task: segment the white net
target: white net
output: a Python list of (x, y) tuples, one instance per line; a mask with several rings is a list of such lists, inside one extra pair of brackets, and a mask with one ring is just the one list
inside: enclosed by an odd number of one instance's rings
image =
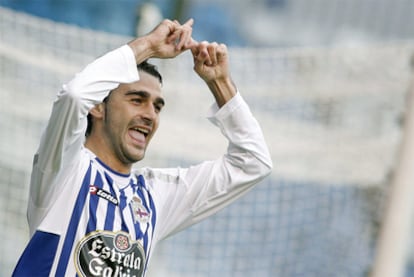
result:
[[(414, 47), (414, 43), (380, 44), (349, 48), (321, 49), (230, 49), (233, 77), (247, 102), (261, 124), (270, 148), (275, 167), (274, 173), (238, 202), (211, 218), (165, 241), (156, 252), (150, 269), (152, 276), (206, 276), (353, 276), (364, 276), (370, 269), (375, 248), (376, 235), (387, 190), (388, 178), (392, 171), (402, 133), (401, 120), (404, 114), (404, 102), (410, 79), (409, 59)], [(62, 84), (68, 80), (87, 63), (107, 51), (123, 44), (132, 39), (82, 29), (37, 18), (0, 8), (0, 191), (0, 236), (4, 240), (0, 252), (0, 275), (9, 276), (28, 239), (27, 225), (25, 217), (32, 157), (49, 114), (54, 97)], [(143, 164), (156, 167), (183, 166), (215, 157), (225, 149), (225, 144), (217, 130), (205, 121), (204, 112), (213, 100), (204, 84), (192, 72), (191, 56), (183, 55), (176, 60), (156, 61), (165, 79), (164, 94), (167, 102), (160, 128)]]

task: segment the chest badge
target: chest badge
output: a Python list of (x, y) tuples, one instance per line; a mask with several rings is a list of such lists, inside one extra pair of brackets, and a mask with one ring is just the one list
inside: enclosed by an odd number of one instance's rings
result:
[(134, 223), (140, 222), (138, 223), (147, 223), (150, 219), (150, 213), (145, 207), (142, 203), (142, 201), (139, 197), (135, 196), (134, 196), (131, 201), (130, 204), (134, 220)]

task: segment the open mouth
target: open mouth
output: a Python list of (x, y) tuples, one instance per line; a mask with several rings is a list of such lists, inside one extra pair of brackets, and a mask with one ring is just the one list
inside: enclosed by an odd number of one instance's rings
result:
[(135, 142), (137, 144), (142, 146), (146, 144), (148, 135), (150, 134), (150, 130), (146, 128), (138, 127), (134, 127), (128, 130), (129, 135)]
[(149, 130), (144, 128), (136, 127), (131, 129), (133, 130), (140, 133), (144, 135), (145, 139), (149, 134)]

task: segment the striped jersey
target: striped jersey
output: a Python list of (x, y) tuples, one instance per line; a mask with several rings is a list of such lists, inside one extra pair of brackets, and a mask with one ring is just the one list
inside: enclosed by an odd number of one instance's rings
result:
[(259, 126), (239, 93), (221, 108), (213, 107), (209, 118), (212, 123), (218, 126), (229, 142), (227, 153), (213, 161), (206, 161), (188, 168), (146, 168), (134, 169), (129, 175), (116, 172), (103, 163), (93, 152), (83, 146), (88, 113), (91, 108), (102, 101), (118, 84), (140, 81), (133, 52), (126, 44), (95, 60), (63, 87), (54, 103), (51, 115), (34, 159), (28, 208), (28, 216), (31, 238), (16, 266), (13, 276), (144, 276), (153, 250), (159, 241), (213, 214), (240, 196), (270, 172), (272, 163)]

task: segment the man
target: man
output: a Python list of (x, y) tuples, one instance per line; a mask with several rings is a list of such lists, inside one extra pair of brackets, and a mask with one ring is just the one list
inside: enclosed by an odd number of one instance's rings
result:
[[(164, 20), (150, 33), (106, 54), (90, 64), (62, 89), (54, 104), (51, 116), (34, 160), (31, 182), (28, 215), (31, 238), (14, 271), (15, 276), (144, 276), (154, 247), (160, 240), (209, 216), (240, 196), (270, 172), (272, 163), (259, 126), (231, 80), (226, 45), (204, 42), (199, 43), (191, 38), (193, 19), (182, 25), (176, 21)], [(154, 169), (150, 168), (132, 169), (133, 164), (143, 159), (146, 149), (158, 126), (160, 113), (164, 104), (161, 92), (161, 77), (156, 69), (145, 61), (150, 58), (172, 58), (190, 49), (194, 59), (194, 69), (207, 84), (217, 103), (210, 120), (219, 127), (229, 142), (228, 152), (214, 161), (207, 161), (189, 168)]]

